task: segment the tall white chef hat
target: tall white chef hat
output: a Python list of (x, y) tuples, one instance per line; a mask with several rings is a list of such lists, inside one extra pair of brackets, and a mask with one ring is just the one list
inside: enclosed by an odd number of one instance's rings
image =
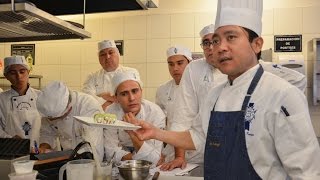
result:
[(255, 32), (259, 36), (261, 36), (262, 28), (262, 20), (261, 22), (263, 7), (263, 0), (218, 0), (217, 13), (215, 24), (215, 30), (222, 26), (231, 25), (235, 25), (244, 27), (249, 29)]
[(143, 84), (141, 80), (140, 81), (140, 76), (138, 72), (133, 70), (126, 70), (124, 71), (118, 72), (113, 76), (112, 81), (113, 94), (115, 94), (117, 89), (120, 84), (126, 81), (131, 80), (135, 81), (140, 85), (141, 89)]
[(59, 81), (54, 81), (50, 83), (46, 86), (46, 87), (42, 89), (40, 94), (38, 96), (36, 104), (38, 110), (42, 115), (46, 117), (50, 117), (54, 118), (55, 117), (59, 117), (65, 114), (68, 109), (67, 109), (69, 101), (69, 94), (70, 94), (69, 90), (65, 84)]
[(167, 49), (167, 58), (168, 58), (175, 55), (182, 55), (186, 57), (189, 61), (192, 61), (192, 55), (191, 51), (187, 48), (181, 46), (175, 45), (177, 46), (173, 46)]
[(27, 69), (30, 70), (30, 68), (27, 62), (26, 61), (24, 56), (12, 56), (4, 58), (4, 74), (6, 74), (8, 72), (11, 65), (15, 65), (18, 64), (23, 66)]
[(199, 34), (201, 38), (202, 38), (208, 34), (213, 33), (214, 33), (215, 29), (215, 25), (214, 24), (210, 24), (210, 25), (205, 26), (200, 32)]
[(111, 48), (117, 48), (114, 40), (104, 40), (98, 43), (98, 50), (99, 52), (104, 49), (109, 48), (113, 47)]

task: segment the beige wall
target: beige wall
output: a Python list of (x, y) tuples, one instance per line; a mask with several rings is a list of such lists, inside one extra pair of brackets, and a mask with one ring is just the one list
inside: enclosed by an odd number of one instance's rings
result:
[[(188, 47), (194, 51), (201, 51), (199, 37), (198, 33), (203, 26), (214, 22), (216, 5), (216, 0), (160, 0), (160, 8), (143, 11), (132, 11), (112, 13), (106, 13), (90, 15), (86, 15), (86, 29), (92, 33), (92, 38), (84, 40), (66, 40), (31, 42), (26, 43), (36, 43), (36, 54), (34, 70), (33, 74), (38, 74), (43, 75), (42, 83), (43, 85), (52, 80), (61, 80), (67, 83), (69, 87), (79, 91), (88, 73), (96, 71), (100, 68), (97, 57), (97, 42), (103, 39), (109, 39), (124, 40), (124, 55), (121, 59), (121, 63), (125, 65), (137, 68), (141, 74), (144, 85), (144, 97), (152, 101), (154, 100), (156, 88), (162, 83), (170, 79), (165, 59), (166, 59), (165, 51), (170, 45), (181, 44)], [(306, 70), (308, 78), (308, 87), (306, 94), (310, 97), (312, 82), (310, 82), (313, 65), (312, 61), (307, 59), (307, 42), (316, 37), (320, 38), (320, 24), (319, 22), (320, 0), (265, 0), (264, 5), (265, 10), (263, 16), (263, 36), (265, 40), (264, 49), (273, 48), (274, 44), (273, 39), (273, 35), (290, 34), (303, 34), (303, 53), (289, 53), (292, 54), (302, 54), (305, 58)], [(10, 55), (10, 43), (0, 44), (0, 58)], [(61, 16), (62, 19), (71, 20), (82, 23), (82, 16)], [(315, 114), (314, 123), (316, 127), (317, 134), (320, 134), (320, 121), (315, 121), (315, 119), (320, 119), (320, 114)], [(273, 61), (277, 62), (278, 55), (284, 53), (273, 53)], [(6, 84), (6, 80), (0, 80), (0, 85)], [(36, 84), (35, 79), (30, 82)], [(319, 112), (319, 107), (314, 110)]]

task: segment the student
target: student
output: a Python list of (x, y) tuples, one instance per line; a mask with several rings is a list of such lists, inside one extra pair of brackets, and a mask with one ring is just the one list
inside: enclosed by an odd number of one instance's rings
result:
[[(130, 114), (139, 119), (143, 119), (159, 128), (165, 129), (165, 115), (158, 105), (142, 98), (142, 83), (138, 74), (134, 71), (125, 71), (123, 72), (119, 72), (115, 74), (112, 80), (113, 93), (115, 93), (116, 101), (106, 109), (106, 113), (116, 114), (117, 117), (120, 121)], [(154, 140), (140, 141), (133, 133), (129, 131), (110, 129), (104, 129), (104, 145), (107, 159), (110, 159), (115, 151), (115, 160), (118, 162), (122, 160), (147, 160), (156, 165), (160, 158), (161, 152), (163, 145), (161, 141)]]
[[(167, 129), (169, 130), (171, 129), (171, 125), (173, 121), (173, 116), (175, 112), (175, 94), (179, 86), (184, 70), (187, 66), (192, 60), (192, 54), (189, 49), (182, 46), (176, 45), (178, 46), (173, 46), (167, 49), (167, 58), (168, 68), (172, 79), (163, 84), (157, 89), (155, 103), (159, 105), (166, 114), (167, 119), (166, 124), (167, 122)], [(203, 162), (203, 158), (202, 154), (194, 151), (187, 151), (186, 156), (182, 154), (183, 157), (175, 156), (175, 152), (173, 146), (167, 145), (162, 152), (164, 158), (160, 160), (165, 160), (165, 162), (161, 165), (160, 169), (167, 170), (175, 164), (181, 164), (185, 162), (194, 163), (198, 163)]]
[(84, 82), (82, 91), (95, 97), (101, 104), (104, 111), (108, 105), (112, 104), (116, 100), (112, 93), (111, 86), (111, 80), (113, 76), (116, 72), (120, 72), (128, 70), (136, 71), (138, 73), (136, 69), (119, 65), (120, 54), (118, 49), (115, 44), (114, 40), (105, 40), (98, 43), (98, 55), (100, 64), (102, 68), (94, 73), (90, 74)]
[(204, 179), (316, 179), (320, 179), (320, 149), (311, 123), (307, 101), (301, 90), (282, 79), (264, 70), (258, 62), (257, 57), (263, 46), (263, 41), (261, 33), (262, 0), (242, 0), (238, 1), (226, 0), (218, 0), (218, 11), (212, 43), (213, 49), (213, 58), (212, 65), (228, 76), (228, 80), (210, 90), (199, 113), (202, 133), (193, 128), (187, 131), (181, 132), (166, 131), (158, 129), (143, 121), (137, 121), (134, 117), (130, 117), (126, 120), (144, 127), (134, 132), (140, 139), (155, 138), (182, 148), (204, 150), (205, 154), (204, 161)]
[(36, 102), (38, 95), (40, 91), (30, 87), (29, 78), (30, 68), (26, 61), (24, 56), (13, 56), (4, 58), (4, 75), (8, 81), (12, 84), (10, 89), (0, 93), (0, 138), (23, 138), (30, 139), (30, 146), (34, 148), (34, 142), (39, 140), (39, 134), (41, 123), (41, 117), (36, 107)]
[(104, 112), (96, 99), (87, 94), (71, 90), (63, 83), (59, 81), (53, 81), (46, 86), (41, 92), (37, 101), (37, 107), (39, 111), (43, 116), (40, 134), (40, 144), (39, 149), (40, 153), (49, 152), (47, 151), (64, 149), (65, 150), (74, 149), (77, 145), (83, 141), (87, 141), (91, 143), (91, 147), (95, 147), (101, 161), (103, 157), (103, 129), (101, 128), (88, 126), (77, 121), (74, 116), (94, 117), (95, 114)]

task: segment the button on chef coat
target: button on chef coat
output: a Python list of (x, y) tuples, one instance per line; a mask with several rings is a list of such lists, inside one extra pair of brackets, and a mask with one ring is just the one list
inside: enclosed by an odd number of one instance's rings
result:
[[(114, 152), (116, 152), (115, 159), (117, 162), (121, 161), (121, 158), (130, 152), (123, 149), (123, 147), (133, 147), (132, 141), (127, 133), (123, 130), (108, 129), (104, 129), (104, 145), (107, 159), (110, 159)], [(147, 100), (143, 99), (141, 103), (141, 107), (140, 112), (136, 116), (137, 119), (141, 119), (146, 121), (152, 124), (156, 127), (163, 129), (165, 128), (165, 115), (159, 106)], [(151, 162), (155, 165), (160, 158), (161, 152), (163, 146), (163, 142), (156, 140), (151, 139), (144, 142), (138, 152), (133, 153), (133, 160), (146, 160)], [(119, 103), (114, 103), (107, 107), (105, 112), (115, 114), (119, 120), (123, 119), (124, 113)]]
[(30, 139), (30, 146), (34, 148), (34, 141), (39, 141), (39, 135), (41, 123), (41, 117), (36, 107), (36, 102), (38, 95), (40, 91), (33, 88), (29, 87), (25, 95), (21, 96), (14, 90), (10, 89), (1, 93), (0, 94), (0, 137), (5, 138), (10, 138), (18, 134), (20, 137)]
[(81, 142), (85, 140), (93, 143), (96, 148), (97, 152), (100, 157), (101, 161), (103, 157), (103, 129), (98, 127), (94, 127), (88, 126), (77, 121), (73, 116), (78, 116), (93, 117), (97, 113), (103, 113), (103, 111), (97, 100), (96, 100), (91, 96), (87, 94), (79, 92), (74, 91), (70, 91), (72, 100), (71, 104), (72, 108), (71, 112), (64, 118), (51, 121), (45, 118), (42, 121), (42, 125), (40, 133), (40, 143), (48, 143), (53, 149), (58, 149), (56, 142), (56, 138), (58, 137), (61, 144), (61, 146), (64, 150), (73, 149)]
[[(245, 131), (246, 144), (250, 160), (255, 170), (262, 179), (286, 179), (288, 175), (292, 179), (320, 179), (320, 149), (311, 122), (306, 98), (302, 91), (280, 78), (268, 72), (264, 72), (252, 96), (247, 108), (246, 114), (246, 120), (250, 120), (249, 126)], [(215, 105), (215, 111), (239, 111), (247, 91), (249, 85), (258, 67), (258, 64), (234, 80), (232, 85), (225, 83), (219, 85), (210, 90), (203, 103), (200, 114), (203, 132), (207, 133), (208, 123), (213, 106)], [(205, 137), (197, 131), (191, 129), (190, 134), (197, 149), (204, 149)], [(285, 113), (281, 106), (285, 108)]]
[(98, 100), (101, 105), (105, 103), (107, 101), (101, 97), (96, 96), (104, 92), (109, 92), (109, 93), (113, 92), (113, 90), (111, 84), (112, 77), (113, 77), (115, 73), (129, 70), (136, 71), (137, 74), (139, 74), (137, 70), (133, 68), (127, 67), (125, 67), (121, 65), (119, 65), (119, 67), (115, 70), (116, 71), (108, 72), (103, 69), (100, 70), (96, 72), (89, 74), (83, 85), (83, 87), (82, 91), (93, 96)]

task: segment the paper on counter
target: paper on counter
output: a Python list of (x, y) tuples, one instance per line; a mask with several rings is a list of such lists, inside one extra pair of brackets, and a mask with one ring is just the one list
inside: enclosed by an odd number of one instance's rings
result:
[(160, 170), (160, 166), (150, 169), (150, 172), (148, 172), (152, 175), (154, 175), (155, 172), (159, 171), (160, 173), (160, 175), (171, 176), (180, 176), (188, 174), (190, 171), (199, 166), (200, 165), (196, 164), (187, 163), (187, 164), (186, 168), (182, 169), (180, 168), (176, 168), (170, 171), (162, 171)]

